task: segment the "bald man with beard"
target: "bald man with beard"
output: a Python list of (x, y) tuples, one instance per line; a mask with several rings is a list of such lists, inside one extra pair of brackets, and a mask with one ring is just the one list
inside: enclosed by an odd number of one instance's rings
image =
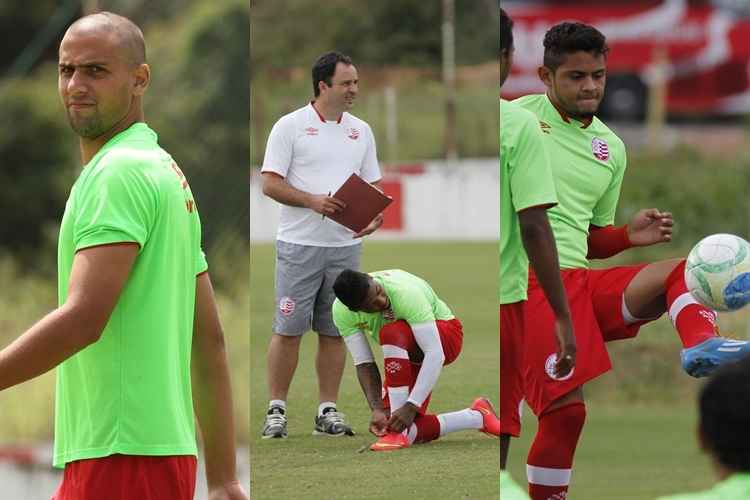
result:
[(142, 31), (126, 18), (105, 11), (78, 19), (66, 32), (59, 49), (59, 93), (72, 129), (79, 137), (83, 170), (72, 188), (61, 224), (58, 251), (59, 306), (0, 352), (0, 391), (57, 368), (54, 465), (64, 469), (64, 476), (54, 500), (134, 499), (193, 500), (196, 476), (196, 419), (203, 437), (210, 500), (243, 500), (247, 498), (236, 478), (231, 389), (223, 337), (205, 256), (202, 251), (200, 219), (189, 185), (174, 159), (157, 144), (157, 135), (145, 124), (142, 100), (151, 79)]

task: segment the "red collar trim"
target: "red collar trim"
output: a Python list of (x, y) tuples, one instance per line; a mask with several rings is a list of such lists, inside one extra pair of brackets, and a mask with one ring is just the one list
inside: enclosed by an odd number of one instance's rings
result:
[[(322, 122), (326, 123), (327, 121), (324, 117), (315, 106), (315, 101), (310, 101), (310, 104)], [(341, 114), (336, 121), (337, 124), (340, 124), (343, 116), (343, 114)]]
[[(558, 112), (563, 120), (567, 123), (572, 123), (571, 118), (564, 110), (556, 105), (548, 95), (547, 96), (549, 101)], [(588, 118), (579, 122), (583, 124), (580, 128), (585, 129), (591, 125), (593, 121), (593, 118)]]

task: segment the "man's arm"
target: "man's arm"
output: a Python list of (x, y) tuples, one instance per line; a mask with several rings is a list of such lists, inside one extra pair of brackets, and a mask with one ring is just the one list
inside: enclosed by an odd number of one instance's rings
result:
[(559, 349), (557, 362), (555, 368), (555, 375), (559, 377), (564, 376), (575, 366), (576, 342), (565, 292), (560, 275), (558, 254), (556, 248), (556, 244), (544, 206), (537, 206), (523, 210), (518, 213), (523, 243), (531, 265), (550, 305), (556, 317), (555, 326)]
[(194, 405), (203, 440), (206, 464), (206, 472), (210, 500), (243, 500), (247, 498), (236, 476), (236, 457), (231, 385), (224, 339), (209, 275), (206, 271), (197, 277), (194, 327), (192, 349), (193, 393)]
[(344, 337), (347, 348), (351, 355), (356, 369), (359, 382), (372, 413), (369, 429), (371, 433), (381, 437), (385, 432), (387, 423), (387, 418), (383, 406), (381, 393), (382, 389), (382, 380), (377, 366), (374, 360), (371, 348), (363, 332), (359, 331)]
[(298, 189), (292, 186), (279, 174), (272, 172), (262, 172), (263, 184), (263, 193), (267, 196), (282, 204), (295, 207), (308, 208), (323, 215), (329, 215), (340, 212), (347, 206), (342, 201), (330, 196), (322, 195), (314, 195)]
[(75, 253), (70, 279), (67, 301), (40, 320), (7, 347), (0, 352), (0, 390), (10, 387), (43, 374), (99, 339), (117, 302), (137, 255), (139, 246), (134, 243), (94, 246)]

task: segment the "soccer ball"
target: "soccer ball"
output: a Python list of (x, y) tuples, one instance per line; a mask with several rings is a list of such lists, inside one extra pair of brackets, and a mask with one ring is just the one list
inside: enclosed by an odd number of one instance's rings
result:
[(750, 302), (750, 244), (740, 237), (729, 234), (715, 234), (705, 238), (692, 248), (688, 256), (685, 268), (685, 279), (687, 287), (696, 300), (707, 307), (722, 311), (733, 311), (741, 308)]

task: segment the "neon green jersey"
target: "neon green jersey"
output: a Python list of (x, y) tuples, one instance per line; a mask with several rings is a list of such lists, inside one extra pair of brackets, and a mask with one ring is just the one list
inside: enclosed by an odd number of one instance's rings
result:
[(140, 455), (180, 455), (197, 454), (190, 376), (190, 359), (197, 275), (208, 268), (201, 247), (200, 219), (187, 182), (172, 158), (157, 145), (157, 135), (142, 123), (136, 123), (107, 142), (84, 168), (71, 190), (61, 225), (58, 247), (58, 276), (59, 304), (65, 303), (75, 252), (88, 247), (133, 241), (141, 247), (128, 279), (100, 339), (61, 364), (57, 371), (54, 465), (58, 468), (71, 461), (117, 454)]
[(525, 300), (528, 282), (528, 259), (522, 243), (518, 216), (518, 212), (534, 206), (553, 206), (557, 200), (547, 152), (543, 144), (544, 138), (538, 122), (534, 115), (515, 104), (501, 99), (500, 108), (500, 304), (506, 304)]
[(700, 492), (680, 494), (676, 495), (661, 497), (657, 500), (744, 500), (750, 498), (750, 472), (736, 473), (715, 485), (709, 490)]
[(550, 160), (559, 204), (547, 211), (556, 241), (561, 268), (587, 268), (588, 235), (589, 225), (604, 226), (613, 224), (626, 164), (626, 155), (624, 143), (605, 125), (596, 116), (588, 127), (572, 119), (564, 118), (545, 95), (529, 95), (513, 101), (533, 113), (541, 123)]
[(385, 324), (398, 320), (404, 320), (412, 325), (438, 320), (449, 320), (455, 317), (446, 304), (440, 299), (426, 281), (414, 275), (402, 270), (396, 269), (369, 273), (383, 288), (390, 301), (392, 315), (387, 311), (375, 313), (358, 312), (352, 311), (336, 298), (332, 307), (334, 322), (342, 336), (345, 337), (361, 331), (369, 335), (375, 343), (379, 345), (379, 331)]

